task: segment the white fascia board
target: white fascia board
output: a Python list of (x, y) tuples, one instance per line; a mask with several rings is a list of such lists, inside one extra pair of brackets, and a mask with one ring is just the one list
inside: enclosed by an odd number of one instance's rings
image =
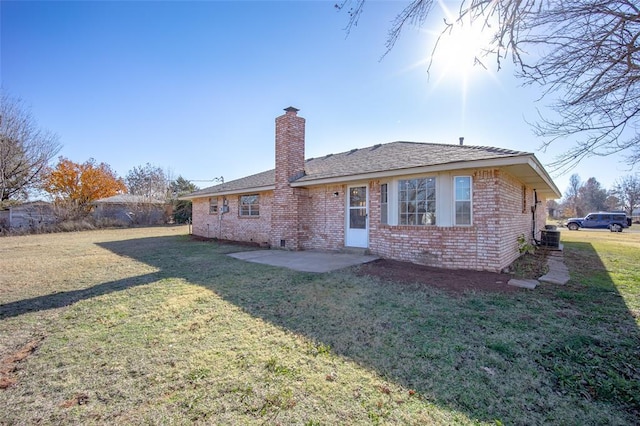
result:
[(548, 186), (552, 191), (556, 198), (562, 198), (562, 194), (542, 165), (539, 162), (535, 156), (531, 156), (529, 161), (529, 165), (542, 179)]
[(243, 194), (261, 192), (271, 191), (275, 189), (275, 185), (270, 185), (268, 186), (254, 187), (238, 189), (239, 190), (230, 190), (224, 191), (214, 192), (203, 194), (199, 194), (196, 196), (188, 196), (179, 197), (180, 200), (192, 200), (202, 198), (208, 198), (214, 196), (236, 195)]

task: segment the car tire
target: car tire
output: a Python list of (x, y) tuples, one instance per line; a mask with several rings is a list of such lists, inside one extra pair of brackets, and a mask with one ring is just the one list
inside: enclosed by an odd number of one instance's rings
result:
[(575, 223), (569, 223), (568, 225), (567, 223), (567, 228), (570, 230), (574, 231), (579, 229), (579, 226)]

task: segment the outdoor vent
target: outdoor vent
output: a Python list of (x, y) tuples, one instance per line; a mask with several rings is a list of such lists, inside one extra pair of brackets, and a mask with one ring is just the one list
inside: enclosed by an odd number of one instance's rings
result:
[(286, 241), (283, 239), (281, 239), (280, 242), (280, 247), (283, 248), (286, 246)]

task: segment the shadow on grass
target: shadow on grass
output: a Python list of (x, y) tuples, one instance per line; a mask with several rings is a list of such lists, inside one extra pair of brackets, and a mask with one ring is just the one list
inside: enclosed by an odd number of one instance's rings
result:
[(466, 414), (471, 419), (512, 424), (549, 423), (626, 423), (640, 415), (640, 361), (637, 356), (640, 339), (636, 323), (596, 252), (589, 243), (565, 243), (565, 257), (574, 278), (566, 287), (543, 285), (535, 291), (510, 294), (470, 293), (454, 296), (420, 285), (405, 285), (358, 276), (350, 269), (326, 274), (300, 273), (284, 269), (241, 262), (223, 255), (243, 248), (185, 241), (177, 242), (175, 238), (152, 238), (134, 245), (129, 241), (104, 243), (99, 245), (120, 255), (131, 257), (160, 269), (163, 275), (182, 278), (207, 288), (254, 316), (331, 348), (332, 352), (375, 370), (381, 377), (419, 393), (424, 399)]
[[(636, 323), (593, 247), (582, 243), (565, 243), (565, 255), (573, 280), (565, 287), (543, 285), (535, 291), (510, 294), (469, 293), (453, 296), (423, 285), (398, 284), (355, 275), (353, 268), (326, 274), (299, 273), (285, 269), (241, 262), (224, 254), (246, 248), (191, 241), (177, 236), (99, 243), (103, 248), (158, 268), (159, 272), (141, 277), (101, 284), (87, 289), (35, 298), (1, 306), (3, 311), (18, 313), (69, 305), (73, 302), (165, 278), (180, 278), (209, 289), (253, 316), (306, 338), (377, 373), (385, 379), (417, 392), (424, 400), (463, 413), (471, 419), (486, 422), (500, 421), (506, 424), (533, 424), (550, 423), (573, 424), (632, 424), (640, 413), (640, 361), (637, 356), (640, 339)], [(36, 310), (27, 307), (40, 303)]]
[(4, 304), (0, 304), (0, 320), (32, 312), (55, 309), (71, 305), (79, 301), (123, 290), (137, 286), (152, 283), (158, 279), (158, 273), (153, 273), (144, 275), (128, 278), (105, 283), (82, 289), (60, 292), (11, 302)]

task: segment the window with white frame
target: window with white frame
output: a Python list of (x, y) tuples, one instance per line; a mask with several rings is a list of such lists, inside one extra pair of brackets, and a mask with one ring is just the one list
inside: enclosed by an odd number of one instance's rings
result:
[(471, 214), (472, 210), (471, 205), (472, 196), (471, 189), (471, 176), (455, 176), (454, 181), (455, 225), (471, 225)]
[(388, 224), (388, 184), (384, 183), (386, 184), (381, 184), (380, 189), (380, 193), (381, 223), (384, 224)]
[(253, 195), (246, 195), (240, 197), (239, 213), (240, 216), (245, 216), (250, 217), (255, 216), (259, 216), (259, 194)]
[(398, 180), (398, 225), (436, 225), (436, 177), (428, 177), (422, 178), (402, 180)]
[(218, 210), (217, 197), (213, 197), (209, 199), (209, 214), (217, 214), (218, 212)]

